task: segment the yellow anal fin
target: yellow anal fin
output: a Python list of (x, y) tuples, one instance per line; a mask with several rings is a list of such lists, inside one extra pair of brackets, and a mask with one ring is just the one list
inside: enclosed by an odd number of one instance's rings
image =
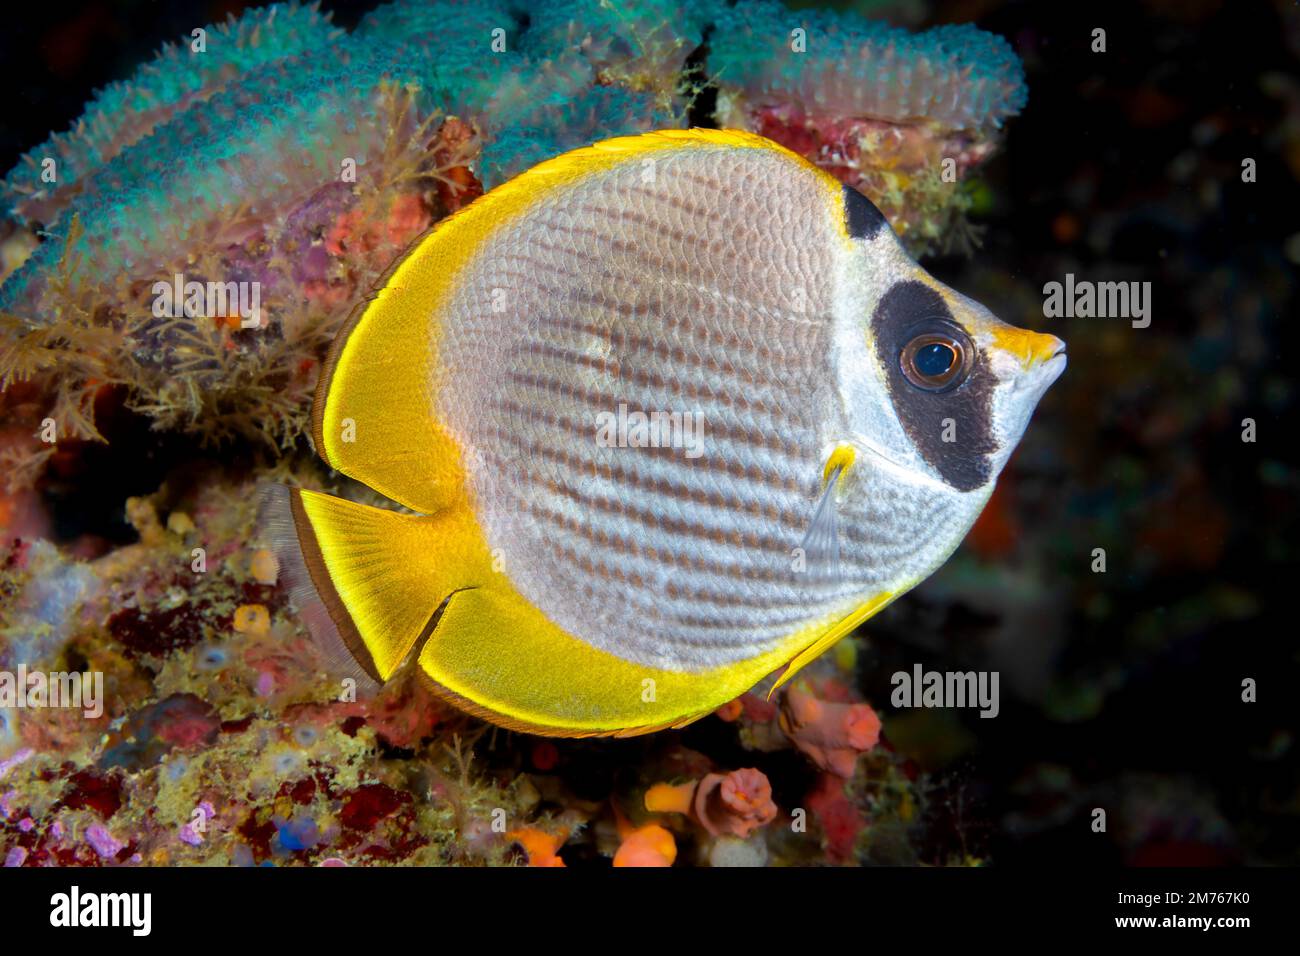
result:
[(669, 671), (629, 662), (570, 636), (529, 604), (502, 577), (487, 586), (463, 590), (452, 595), (418, 656), (419, 669), (435, 691), (468, 712), (513, 730), (552, 736), (630, 736), (686, 725), (740, 695), (783, 662), (781, 649), (748, 661), (698, 672)]
[(889, 604), (895, 595), (884, 591), (863, 604), (817, 637), (792, 659), (784, 672), (772, 686), (768, 695), (769, 699), (774, 692), (790, 680), (801, 670), (836, 643), (851, 632), (859, 625)]
[(891, 600), (893, 595), (880, 595), (831, 627), (804, 630), (754, 658), (699, 671), (667, 670), (631, 662), (594, 646), (561, 629), (520, 594), (505, 574), (496, 570), (478, 522), (464, 505), (429, 516), (408, 515), (354, 503), (320, 493), (279, 488), (273, 492), (270, 527), (283, 565), (307, 582), (300, 590), (317, 599), (328, 632), (323, 639), (375, 681), (384, 682), (405, 666), (414, 666), (431, 688), (465, 711), (511, 729), (553, 736), (628, 736), (686, 725), (745, 692), (789, 661), (789, 667), (777, 686)]
[[(458, 575), (482, 563), (482, 556), (473, 550), (464, 512), (447, 511), (431, 517), (404, 514), (363, 505), (316, 492), (283, 488), (273, 491), (269, 502), (270, 528), (282, 566), (288, 569), (291, 586), (298, 583), (295, 596), (317, 639), (334, 660), (343, 660), (345, 651), (373, 681), (387, 681), (427, 631), (437, 609), (457, 585)], [(317, 597), (328, 617), (311, 615), (311, 597)]]

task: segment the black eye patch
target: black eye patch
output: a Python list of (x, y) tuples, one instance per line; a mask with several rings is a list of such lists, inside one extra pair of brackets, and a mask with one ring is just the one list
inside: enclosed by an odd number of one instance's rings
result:
[(878, 353), (885, 365), (891, 401), (905, 431), (925, 461), (935, 468), (946, 483), (960, 491), (970, 491), (987, 483), (992, 471), (991, 454), (997, 449), (992, 437), (992, 394), (995, 382), (985, 363), (975, 356), (965, 379), (957, 387), (944, 391), (931, 391), (919, 388), (906, 376), (902, 362), (909, 344), (929, 331), (940, 335), (957, 325), (941, 294), (917, 280), (906, 280), (891, 286), (876, 306), (871, 322)]
[(888, 226), (886, 219), (873, 203), (855, 189), (846, 185), (843, 189), (843, 198), (847, 231), (852, 238), (871, 240), (883, 228)]

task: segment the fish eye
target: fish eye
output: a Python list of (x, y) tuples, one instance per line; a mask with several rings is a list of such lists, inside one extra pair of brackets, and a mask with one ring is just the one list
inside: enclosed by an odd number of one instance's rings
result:
[(941, 328), (922, 332), (913, 336), (904, 346), (900, 354), (900, 366), (904, 375), (912, 385), (922, 390), (934, 392), (944, 391), (957, 386), (965, 379), (974, 355), (973, 345), (964, 333), (955, 327), (945, 325)]

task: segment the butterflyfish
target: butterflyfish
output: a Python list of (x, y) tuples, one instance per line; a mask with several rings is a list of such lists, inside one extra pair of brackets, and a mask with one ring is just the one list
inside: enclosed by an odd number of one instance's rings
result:
[(311, 629), (359, 677), (381, 684), (407, 668), (459, 708), (509, 728), (551, 736), (629, 735), (689, 724), (784, 668), (783, 680), (933, 572), (950, 555), (978, 516), (1039, 399), (1065, 366), (1064, 344), (1055, 336), (1016, 329), (936, 280), (910, 258), (882, 214), (861, 194), (775, 142), (744, 132), (694, 128), (610, 139), (542, 162), (440, 222), (405, 253), (342, 329), (323, 368), (313, 411), (314, 449), (327, 464), (401, 506), (382, 509), (299, 488), (272, 491), (271, 528)]

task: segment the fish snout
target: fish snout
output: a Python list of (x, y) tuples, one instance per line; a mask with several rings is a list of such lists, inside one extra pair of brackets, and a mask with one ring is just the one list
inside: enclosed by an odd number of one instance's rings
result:
[(1062, 370), (1065, 363), (1066, 343), (1055, 335), (1027, 330), (1008, 325), (999, 325), (992, 330), (993, 345), (1015, 358), (1023, 369), (1027, 371), (1040, 366), (1059, 365)]
[(1067, 364), (1067, 354), (1066, 343), (1055, 335), (1027, 332), (1023, 335), (1032, 336), (1032, 340), (1026, 343), (1016, 343), (1022, 346), (1020, 351), (1008, 350), (1019, 363), (1019, 373), (1014, 376), (1012, 390), (1016, 395), (1032, 394), (1034, 403), (1060, 377)]

